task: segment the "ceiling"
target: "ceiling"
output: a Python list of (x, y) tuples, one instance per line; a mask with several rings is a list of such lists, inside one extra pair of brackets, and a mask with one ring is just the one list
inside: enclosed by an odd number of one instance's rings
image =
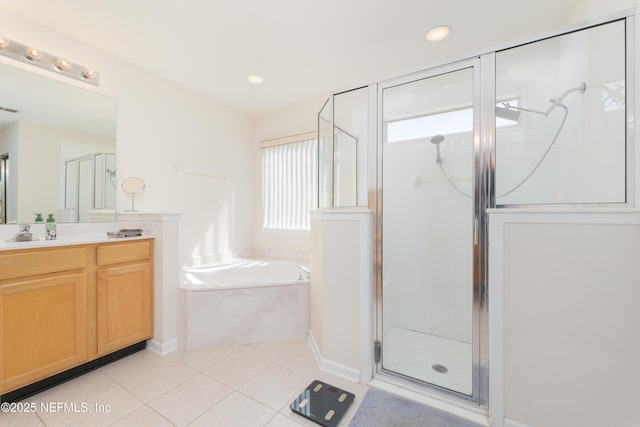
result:
[[(503, 0), (320, 0), (191, 0), (179, 1), (137, 0), (0, 0), (0, 5), (197, 91), (240, 110), (258, 115), (324, 97), (332, 93), (420, 70), (447, 60), (460, 58), (508, 41), (559, 27), (567, 23), (579, 0), (547, 0), (525, 1)], [(425, 34), (430, 28), (443, 24), (453, 28), (450, 38), (438, 43), (425, 42)], [(265, 83), (258, 86), (248, 84), (245, 77), (251, 73), (265, 77)]]

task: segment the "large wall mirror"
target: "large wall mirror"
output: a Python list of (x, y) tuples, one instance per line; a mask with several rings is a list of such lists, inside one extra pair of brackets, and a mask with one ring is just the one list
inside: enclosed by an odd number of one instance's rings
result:
[(58, 222), (115, 221), (116, 175), (115, 100), (97, 93), (35, 74), (4, 64), (0, 64), (0, 171), (0, 223), (33, 222), (38, 214), (54, 214)]

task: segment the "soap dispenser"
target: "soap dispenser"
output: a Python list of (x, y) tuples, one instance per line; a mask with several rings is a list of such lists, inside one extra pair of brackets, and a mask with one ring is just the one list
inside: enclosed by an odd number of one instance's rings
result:
[(55, 240), (57, 235), (56, 228), (56, 224), (55, 219), (53, 214), (48, 214), (48, 218), (47, 218), (45, 227), (46, 229), (46, 240)]

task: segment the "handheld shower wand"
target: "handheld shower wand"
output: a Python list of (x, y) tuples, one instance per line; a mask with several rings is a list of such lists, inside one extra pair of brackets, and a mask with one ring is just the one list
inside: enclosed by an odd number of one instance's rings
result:
[[(507, 191), (501, 194), (497, 194), (496, 197), (503, 197), (511, 193), (519, 188), (535, 173), (546, 158), (552, 148), (557, 141), (560, 134), (565, 125), (568, 115), (569, 110), (567, 106), (563, 104), (564, 99), (572, 93), (577, 92), (581, 94), (585, 93), (586, 89), (586, 82), (582, 82), (579, 86), (567, 90), (561, 95), (550, 99), (551, 106), (545, 111), (513, 106), (508, 103), (503, 103), (503, 107), (496, 107), (496, 117), (504, 118), (513, 121), (519, 121), (520, 112), (529, 112), (539, 114), (548, 117), (551, 112), (557, 108), (561, 109), (563, 113), (562, 120), (551, 141), (542, 155), (536, 164), (521, 181)], [(430, 142), (436, 145), (437, 154), (436, 161), (442, 173), (451, 186), (459, 193), (470, 199), (471, 195), (464, 192), (451, 180), (442, 164), (442, 159), (440, 151), (440, 145), (445, 139), (443, 135), (437, 135), (431, 138)]]
[[(545, 111), (543, 111), (513, 106), (508, 103), (503, 103), (504, 109), (528, 112), (544, 115), (546, 117), (548, 117), (550, 113), (558, 107), (564, 106), (563, 102), (566, 97), (570, 94), (574, 92), (578, 92), (582, 95), (586, 90), (586, 82), (583, 82), (578, 86), (570, 89), (566, 91), (561, 95), (550, 99), (551, 106)], [(495, 113), (500, 116), (501, 114)]]
[(430, 142), (436, 145), (436, 153), (437, 151), (436, 161), (438, 164), (442, 164), (442, 160), (440, 150), (440, 143), (442, 143), (445, 139), (443, 135), (435, 135), (435, 136), (431, 138)]

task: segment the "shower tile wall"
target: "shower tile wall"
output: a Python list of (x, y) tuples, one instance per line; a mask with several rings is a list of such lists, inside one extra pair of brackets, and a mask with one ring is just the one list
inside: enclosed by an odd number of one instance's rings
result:
[[(472, 265), (470, 257), (472, 241), (462, 248), (459, 243), (469, 239), (472, 224), (471, 213), (468, 208), (469, 200), (449, 187), (439, 170), (433, 167), (436, 157), (435, 146), (423, 140), (388, 145), (384, 161), (411, 171), (404, 180), (386, 181), (386, 188), (393, 190), (385, 192), (386, 203), (405, 207), (406, 211), (386, 212), (385, 221), (396, 224), (407, 224), (405, 228), (394, 234), (397, 242), (386, 242), (387, 247), (391, 246), (403, 249), (385, 252), (385, 305), (392, 310), (385, 310), (383, 317), (385, 333), (395, 327), (445, 337), (464, 342), (471, 343), (472, 294), (470, 281)], [(448, 136), (442, 148), (452, 177), (461, 183), (461, 187), (468, 195), (471, 191), (471, 184), (468, 178), (470, 159), (467, 144), (471, 144), (471, 133)], [(423, 218), (409, 223), (400, 216), (420, 212)], [(456, 165), (467, 166), (466, 170), (456, 169)], [(453, 210), (442, 206), (458, 206)], [(458, 224), (468, 224), (464, 228)]]

